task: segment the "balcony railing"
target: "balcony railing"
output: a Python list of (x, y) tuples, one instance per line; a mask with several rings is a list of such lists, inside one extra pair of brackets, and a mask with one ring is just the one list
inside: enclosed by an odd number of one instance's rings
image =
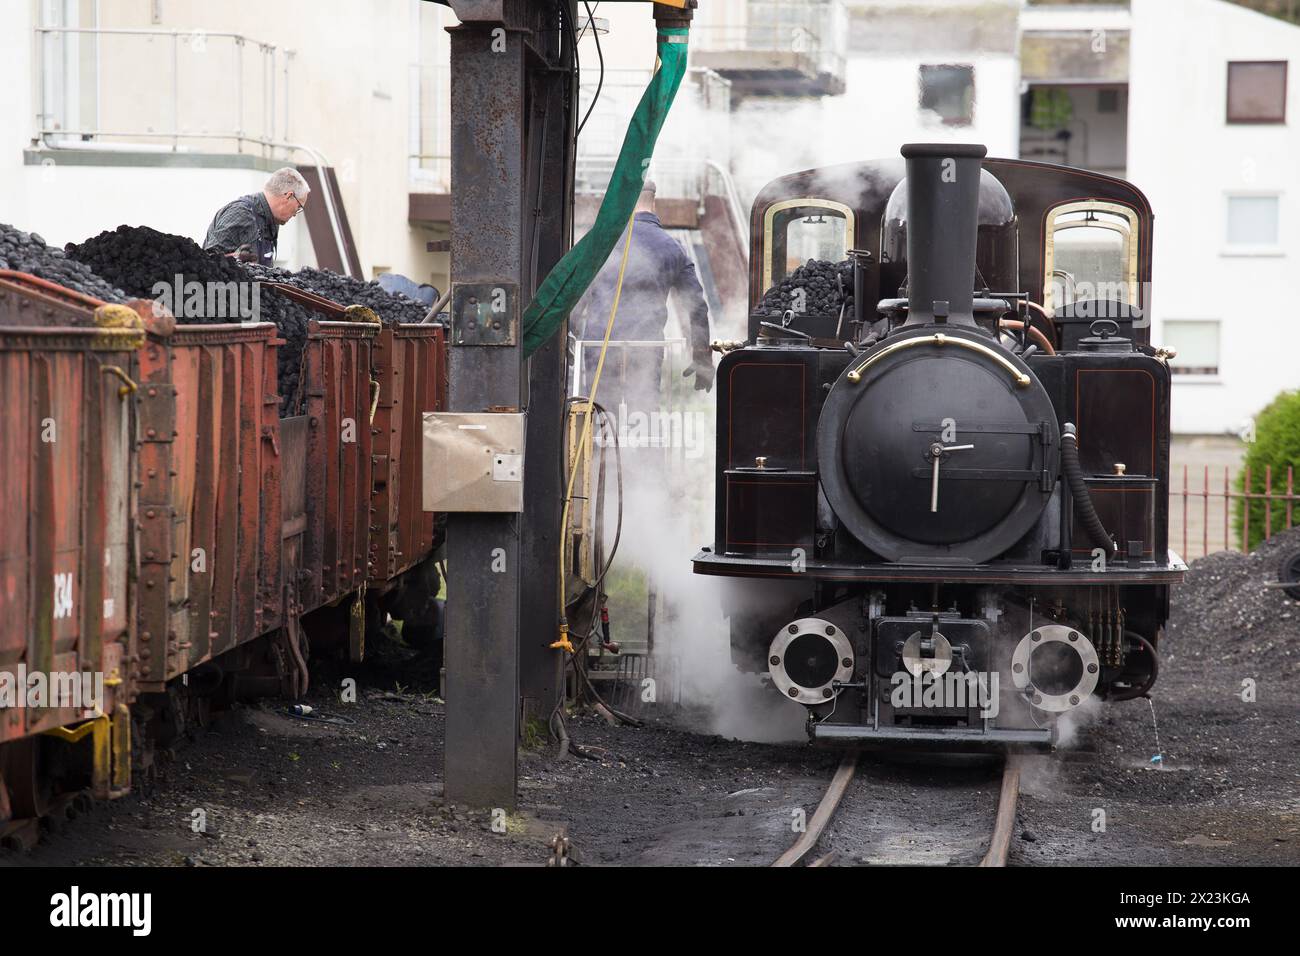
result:
[[(786, 78), (772, 87), (772, 92), (842, 92), (849, 25), (846, 6), (838, 0), (752, 0), (744, 9), (744, 21), (739, 23), (701, 24), (692, 29), (695, 61), (717, 70), (730, 78), (745, 78), (747, 92), (763, 93), (762, 79), (765, 73)], [(809, 85), (807, 90), (788, 90), (789, 76), (801, 76)]]
[[(216, 151), (273, 153), (291, 147), (288, 141), (291, 117), (289, 91), (294, 51), (235, 33), (178, 30), (37, 26), (35, 32), (38, 81), (36, 140), (51, 148), (121, 148), (124, 144), (139, 149), (181, 151), (192, 141)], [(216, 88), (227, 95), (213, 97)]]

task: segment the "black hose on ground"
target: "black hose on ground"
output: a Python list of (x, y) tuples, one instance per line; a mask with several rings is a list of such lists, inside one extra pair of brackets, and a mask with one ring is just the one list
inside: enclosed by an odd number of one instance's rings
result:
[(1105, 550), (1107, 556), (1114, 555), (1116, 548), (1114, 542), (1106, 531), (1095, 509), (1084, 479), (1078, 456), (1076, 428), (1072, 423), (1065, 423), (1062, 430), (1061, 453), (1062, 472), (1069, 486), (1074, 503), (1085, 529), (1095, 544)]

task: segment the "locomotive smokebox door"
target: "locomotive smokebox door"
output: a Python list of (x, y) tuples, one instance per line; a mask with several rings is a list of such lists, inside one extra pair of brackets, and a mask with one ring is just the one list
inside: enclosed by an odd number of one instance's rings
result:
[(850, 364), (829, 393), (819, 422), (817, 443), (820, 473), (825, 495), (849, 533), (885, 560), (907, 563), (981, 564), (1007, 550), (1033, 527), (1050, 498), (1059, 470), (1059, 430), (1049, 396), (1021, 359), (995, 346), (981, 331), (966, 328), (929, 326), (891, 337)]

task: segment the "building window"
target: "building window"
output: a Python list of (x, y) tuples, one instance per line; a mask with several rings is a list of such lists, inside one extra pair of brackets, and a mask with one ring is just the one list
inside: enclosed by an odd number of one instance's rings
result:
[(1286, 61), (1271, 62), (1229, 62), (1228, 67), (1227, 92), (1227, 122), (1245, 124), (1286, 123), (1286, 110), (1288, 65)]
[(920, 109), (937, 113), (943, 124), (959, 126), (967, 126), (972, 123), (975, 97), (974, 68), (969, 65), (921, 65), (920, 70)]
[(1171, 373), (1178, 375), (1215, 376), (1219, 375), (1220, 347), (1220, 322), (1200, 320), (1166, 320), (1163, 324), (1163, 345), (1176, 350), (1177, 355), (1169, 361)]
[(1262, 249), (1276, 248), (1279, 244), (1279, 197), (1275, 195), (1253, 196), (1228, 196), (1226, 240), (1229, 247), (1250, 247)]

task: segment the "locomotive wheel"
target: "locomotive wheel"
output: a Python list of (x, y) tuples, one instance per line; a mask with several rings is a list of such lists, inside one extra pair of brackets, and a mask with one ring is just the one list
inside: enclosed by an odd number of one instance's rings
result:
[(15, 819), (40, 818), (48, 813), (52, 794), (52, 781), (46, 770), (41, 750), (42, 741), (36, 736), (6, 744), (0, 756), (0, 778), (9, 789), (12, 814)]
[(1284, 593), (1293, 599), (1300, 600), (1300, 549), (1283, 557), (1278, 570), (1278, 581), (1296, 586), (1283, 588)]

